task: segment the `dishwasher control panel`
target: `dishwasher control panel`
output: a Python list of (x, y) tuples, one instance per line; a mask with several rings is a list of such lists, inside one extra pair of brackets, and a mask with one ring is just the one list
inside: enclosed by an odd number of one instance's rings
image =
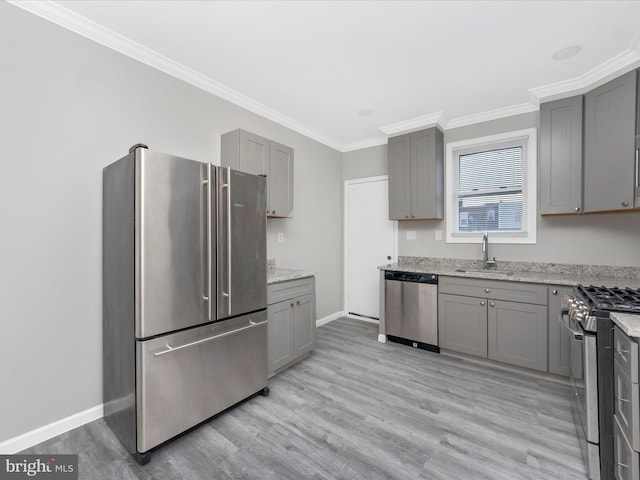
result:
[(391, 280), (417, 283), (436, 284), (438, 283), (438, 277), (436, 274), (420, 273), (409, 272), (391, 271), (385, 271), (385, 280)]

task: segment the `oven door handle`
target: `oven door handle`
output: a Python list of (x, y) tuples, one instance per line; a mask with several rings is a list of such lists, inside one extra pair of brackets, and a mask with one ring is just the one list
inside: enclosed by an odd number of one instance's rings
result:
[(561, 325), (568, 330), (574, 340), (583, 341), (584, 337), (584, 332), (580, 331), (573, 330), (569, 325), (569, 319), (568, 310), (564, 309), (560, 313), (558, 320)]

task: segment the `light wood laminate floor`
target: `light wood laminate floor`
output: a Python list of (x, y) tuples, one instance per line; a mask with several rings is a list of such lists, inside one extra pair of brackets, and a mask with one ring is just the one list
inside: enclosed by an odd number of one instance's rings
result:
[(259, 479), (264, 480), (341, 479), (350, 480), (403, 479), (507, 480), (530, 479), (587, 479), (571, 411), (571, 396), (569, 386), (392, 343), (377, 343), (377, 325), (342, 318), (317, 329), (317, 350), (307, 359), (270, 380), (271, 396), (255, 397), (157, 450), (146, 466), (140, 466), (130, 457), (101, 419), (33, 447), (23, 453), (78, 453), (80, 479)]

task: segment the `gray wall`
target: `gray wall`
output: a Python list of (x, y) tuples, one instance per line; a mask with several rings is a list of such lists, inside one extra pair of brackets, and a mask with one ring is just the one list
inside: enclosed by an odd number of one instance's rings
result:
[[(2, 235), (0, 254), (0, 328), (0, 376), (2, 380), (0, 435), (2, 441), (102, 403), (101, 300), (101, 167), (125, 155), (130, 145), (141, 141), (154, 149), (218, 164), (220, 134), (241, 127), (295, 148), (295, 218), (288, 220), (268, 220), (268, 254), (282, 266), (312, 270), (317, 273), (317, 312), (319, 318), (342, 310), (342, 155), (336, 151), (10, 5), (0, 1), (0, 57), (3, 63), (0, 78), (0, 140), (3, 170), (0, 179), (0, 220)], [(276, 232), (285, 232), (285, 243), (279, 246), (275, 241)]]
[[(621, 214), (599, 214), (576, 216), (538, 216), (537, 227), (537, 243), (533, 245), (490, 245), (490, 255), (500, 260), (624, 266), (640, 266), (640, 212)], [(399, 255), (481, 259), (480, 244), (447, 244), (445, 240), (435, 240), (435, 232), (440, 229), (446, 239), (445, 220), (427, 220), (423, 221), (399, 221)], [(446, 131), (444, 137), (445, 142), (452, 142), (539, 126), (539, 113), (535, 112)], [(343, 154), (343, 180), (386, 174), (386, 145)], [(406, 240), (408, 230), (416, 231), (416, 240)]]

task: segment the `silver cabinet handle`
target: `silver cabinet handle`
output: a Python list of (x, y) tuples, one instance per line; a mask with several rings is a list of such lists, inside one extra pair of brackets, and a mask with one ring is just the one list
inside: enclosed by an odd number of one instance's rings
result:
[(416, 218), (416, 215), (414, 214), (412, 214), (412, 218)]
[(625, 201), (624, 201), (622, 202), (621, 203), (622, 207), (627, 207), (629, 206), (629, 202)]
[(580, 212), (581, 208), (579, 207), (575, 207), (575, 212)]
[(409, 218), (409, 215), (407, 214), (405, 214), (405, 218)]
[(490, 302), (490, 306), (493, 307), (495, 307), (495, 303), (494, 302)]
[(552, 290), (552, 294), (555, 295), (559, 294), (558, 293), (558, 290), (554, 290), (556, 289)]
[(621, 398), (617, 398), (617, 401), (624, 403), (631, 403), (631, 400), (629, 400)]
[(276, 213), (276, 212), (274, 209), (272, 212), (272, 215), (275, 215)]
[(490, 293), (490, 289), (486, 288), (485, 289), (485, 293)]
[(639, 155), (640, 149), (637, 149), (635, 153), (635, 172), (636, 176), (635, 183), (635, 187), (638, 188), (640, 183), (639, 159)]
[(169, 353), (181, 350), (190, 347), (194, 346), (220, 338), (222, 338), (254, 327), (265, 323), (267, 322), (263, 322), (257, 323), (250, 320), (250, 325), (229, 331), (227, 332), (202, 339), (178, 346), (174, 347), (166, 344), (166, 349), (161, 351), (154, 354), (154, 357), (156, 357)]
[(615, 352), (622, 355), (623, 354), (630, 353), (630, 351), (622, 349), (614, 348)]
[(486, 305), (485, 304), (485, 301), (481, 301), (480, 304), (482, 306)]
[(624, 468), (630, 468), (630, 466), (619, 462), (617, 462), (617, 465)]

